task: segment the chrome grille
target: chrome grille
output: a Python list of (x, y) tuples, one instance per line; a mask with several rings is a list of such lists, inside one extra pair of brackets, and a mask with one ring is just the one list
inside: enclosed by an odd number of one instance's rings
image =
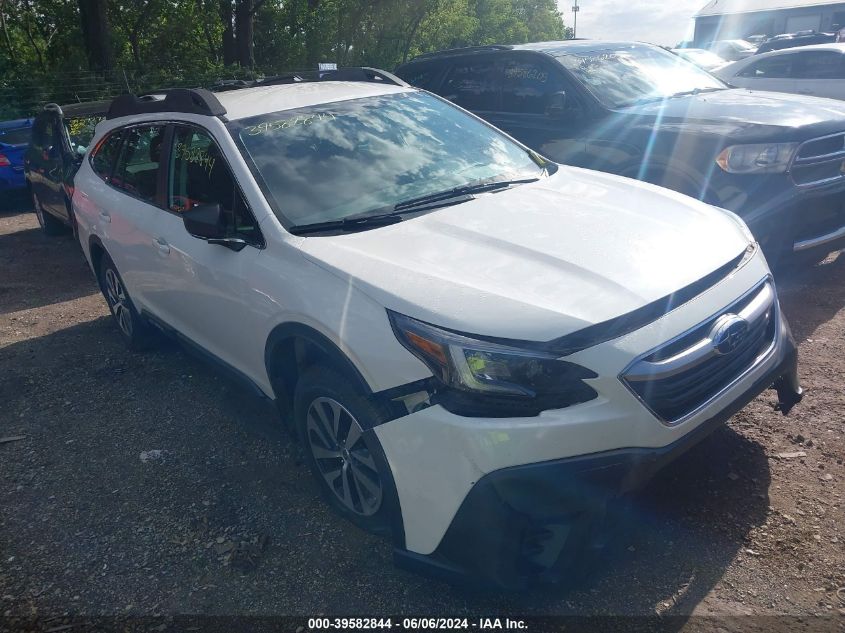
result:
[(774, 287), (770, 279), (766, 279), (743, 297), (706, 321), (634, 361), (620, 377), (625, 385), (659, 418), (667, 424), (678, 424), (705, 406), (742, 377), (769, 354), (774, 346), (777, 329), (777, 304)]
[(799, 187), (810, 187), (835, 181), (844, 178), (843, 167), (845, 160), (845, 132), (843, 132), (806, 141), (800, 145), (792, 164), (790, 171), (793, 182)]

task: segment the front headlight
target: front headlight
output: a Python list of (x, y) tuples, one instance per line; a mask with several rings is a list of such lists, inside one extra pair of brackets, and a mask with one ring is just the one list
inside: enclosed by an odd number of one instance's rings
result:
[(786, 171), (798, 147), (799, 143), (773, 143), (767, 144), (736, 145), (727, 148), (720, 153), (716, 160), (720, 168), (729, 173), (740, 174), (775, 173), (782, 173)]
[(582, 380), (598, 377), (596, 373), (578, 365), (558, 359), (555, 355), (544, 352), (507, 346), (475, 339), (448, 331), (388, 310), (390, 321), (400, 343), (427, 366), (443, 385), (471, 396), (484, 396), (489, 403), (499, 402), (503, 400), (531, 402), (538, 411), (565, 407), (594, 399), (598, 394)]

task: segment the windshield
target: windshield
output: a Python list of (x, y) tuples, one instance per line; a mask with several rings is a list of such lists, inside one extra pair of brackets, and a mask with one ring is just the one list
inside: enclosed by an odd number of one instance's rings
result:
[(345, 101), (274, 113), (235, 121), (229, 124), (233, 136), (239, 140), (271, 205), (281, 220), (291, 226), (336, 220), (368, 213), (389, 210), (400, 202), (470, 184), (506, 179), (538, 177), (544, 171), (526, 150), (492, 128), (445, 102), (428, 94), (411, 92)]
[(591, 51), (575, 54), (562, 54), (557, 59), (605, 105), (612, 108), (623, 107), (645, 101), (662, 99), (681, 93), (719, 89), (725, 89), (726, 85), (702, 69), (678, 56), (659, 48), (647, 46), (632, 46), (622, 48)]

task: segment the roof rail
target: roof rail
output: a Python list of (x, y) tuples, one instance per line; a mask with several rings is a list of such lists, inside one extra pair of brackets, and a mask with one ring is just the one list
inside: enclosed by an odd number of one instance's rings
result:
[(209, 89), (213, 92), (221, 92), (240, 89), (255, 86), (255, 80), (233, 79), (223, 79), (218, 81)]
[(486, 52), (502, 50), (510, 50), (514, 47), (510, 45), (483, 45), (479, 46), (475, 46), (449, 49), (424, 53), (414, 57), (412, 61), (456, 54), (480, 52)]
[(191, 89), (177, 88), (138, 96), (127, 94), (116, 97), (111, 103), (106, 118), (111, 119), (125, 116), (151, 113), (168, 112), (178, 112), (214, 116), (222, 116), (226, 115), (226, 110), (213, 93), (205, 89), (199, 88)]

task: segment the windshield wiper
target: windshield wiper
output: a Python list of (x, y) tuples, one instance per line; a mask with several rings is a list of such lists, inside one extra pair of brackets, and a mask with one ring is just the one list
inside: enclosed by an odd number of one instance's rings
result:
[(294, 235), (335, 232), (355, 232), (394, 224), (403, 221), (403, 215), (424, 211), (445, 206), (451, 206), (472, 200), (474, 194), (503, 190), (515, 185), (536, 182), (539, 178), (521, 179), (482, 183), (457, 187), (447, 191), (422, 196), (397, 203), (390, 212), (350, 216), (342, 219), (292, 226), (287, 230)]
[(418, 197), (397, 203), (393, 208), (394, 212), (403, 210), (412, 209), (443, 201), (466, 198), (470, 200), (473, 194), (491, 192), (506, 189), (512, 186), (531, 183), (540, 180), (536, 177), (531, 178), (497, 181), (460, 186), (449, 190)]
[(403, 221), (401, 214), (391, 213), (381, 214), (349, 217), (339, 220), (334, 220), (301, 225), (296, 225), (289, 228), (289, 232), (295, 235), (303, 235), (307, 234), (338, 231), (341, 232), (351, 232), (389, 225)]
[(636, 105), (640, 105), (689, 96), (693, 96), (704, 93), (709, 92), (725, 90), (727, 88), (715, 87), (711, 87), (709, 88), (697, 88), (692, 90), (679, 92), (668, 95), (658, 95), (650, 97), (645, 97), (627, 102), (618, 107), (628, 107)]

